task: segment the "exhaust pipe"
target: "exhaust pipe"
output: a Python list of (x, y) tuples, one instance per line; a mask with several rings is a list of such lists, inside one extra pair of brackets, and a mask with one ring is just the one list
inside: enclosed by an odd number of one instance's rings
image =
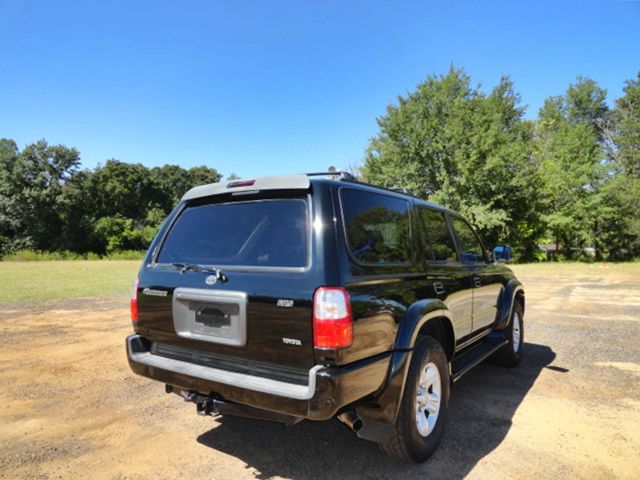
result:
[(363, 428), (364, 424), (362, 418), (358, 417), (355, 411), (348, 411), (338, 415), (338, 419), (349, 428), (353, 431), (357, 432)]

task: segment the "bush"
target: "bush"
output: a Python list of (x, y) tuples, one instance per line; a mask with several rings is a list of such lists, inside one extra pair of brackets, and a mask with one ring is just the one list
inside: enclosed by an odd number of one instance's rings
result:
[(114, 252), (104, 257), (110, 260), (142, 260), (147, 252), (139, 250), (123, 250), (121, 251)]
[(45, 252), (22, 249), (6, 255), (0, 259), (3, 261), (48, 261), (71, 260), (99, 260), (103, 259), (110, 260), (142, 260), (146, 252), (141, 250), (125, 250), (114, 252), (110, 254), (102, 256), (92, 252), (81, 254), (64, 250), (56, 252)]

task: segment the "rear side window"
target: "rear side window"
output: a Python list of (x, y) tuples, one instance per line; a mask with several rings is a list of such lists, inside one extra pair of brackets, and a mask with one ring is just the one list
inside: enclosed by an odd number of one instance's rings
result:
[(358, 261), (366, 263), (388, 264), (393, 263), (404, 263), (409, 261), (410, 230), (409, 211), (409, 202), (403, 199), (386, 195), (352, 189), (341, 189), (340, 193), (343, 211), (347, 241), (352, 256)]
[(452, 225), (456, 233), (456, 237), (461, 256), (462, 261), (467, 262), (485, 262), (482, 244), (469, 225), (462, 219), (458, 217), (451, 217)]
[(309, 226), (307, 202), (301, 199), (277, 199), (236, 203), (214, 204), (187, 207), (177, 219), (166, 237), (157, 259), (158, 263), (191, 263), (218, 266), (274, 267), (305, 267), (308, 262), (309, 247), (308, 234)]
[(456, 251), (452, 236), (446, 220), (441, 212), (424, 207), (419, 207), (420, 214), (423, 226), (428, 240), (431, 244), (432, 254), (432, 259), (439, 261), (457, 261), (457, 256)]

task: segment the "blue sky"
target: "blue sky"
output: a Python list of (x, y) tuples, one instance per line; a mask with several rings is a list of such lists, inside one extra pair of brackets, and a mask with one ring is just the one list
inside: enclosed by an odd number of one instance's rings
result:
[(399, 94), (406, 94), (431, 73), (445, 73), (450, 64), (465, 68), (473, 80), (489, 90), (503, 74), (510, 76), (528, 109), (527, 117), (534, 117), (545, 97), (561, 94), (578, 75), (591, 77), (608, 90), (610, 102), (621, 94), (624, 80), (635, 76), (640, 68), (640, 1), (413, 1), (282, 1), (68, 2), (0, 0), (0, 137), (14, 138), (20, 147), (42, 138), (80, 149), (83, 166), (92, 168), (110, 158), (152, 166), (173, 163), (186, 167), (205, 164), (227, 175), (232, 172), (245, 176), (325, 170), (330, 164), (342, 168), (361, 161), (369, 138), (377, 132), (376, 119)]

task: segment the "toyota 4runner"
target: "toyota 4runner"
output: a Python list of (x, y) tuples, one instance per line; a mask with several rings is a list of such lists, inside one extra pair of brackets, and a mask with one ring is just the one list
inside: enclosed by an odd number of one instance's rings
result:
[(450, 385), (485, 358), (504, 366), (516, 366), (520, 360), (523, 342), (524, 290), (510, 269), (494, 261), (468, 223), (459, 214), (403, 193), (358, 182), (347, 174), (336, 172), (259, 178), (199, 186), (188, 191), (161, 227), (141, 267), (130, 306), (134, 333), (125, 340), (129, 363), (134, 372), (165, 384), (166, 390), (196, 404), (198, 413), (208, 415), (226, 414), (276, 421), (291, 425), (303, 419), (326, 420), (336, 416), (360, 437), (379, 443), (386, 453), (406, 461), (424, 462), (435, 450), (441, 437), (449, 403)]

